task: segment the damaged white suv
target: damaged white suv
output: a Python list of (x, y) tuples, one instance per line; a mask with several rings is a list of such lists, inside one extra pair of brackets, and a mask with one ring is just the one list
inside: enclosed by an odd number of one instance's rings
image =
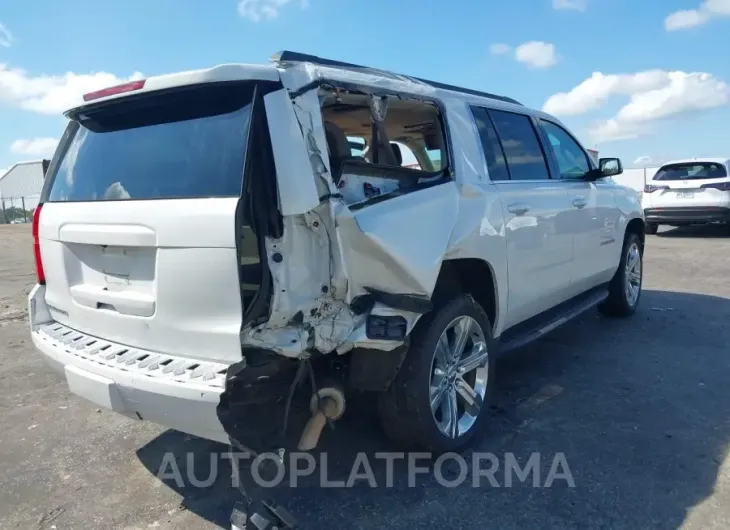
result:
[(488, 418), (496, 355), (525, 343), (596, 304), (608, 315), (632, 315), (641, 293), (644, 219), (636, 193), (606, 178), (621, 172), (619, 159), (602, 159), (599, 167), (559, 121), (507, 98), (286, 51), (269, 65), (230, 65), (139, 80), (84, 96), (85, 104), (68, 112), (70, 122), (47, 173), (41, 204), (35, 211), (33, 231), (38, 283), (29, 296), (32, 340), (41, 353), (64, 374), (73, 393), (128, 416), (258, 451), (315, 447), (322, 425), (341, 416), (349, 392), (375, 391), (384, 429), (396, 440), (439, 452), (464, 446)]

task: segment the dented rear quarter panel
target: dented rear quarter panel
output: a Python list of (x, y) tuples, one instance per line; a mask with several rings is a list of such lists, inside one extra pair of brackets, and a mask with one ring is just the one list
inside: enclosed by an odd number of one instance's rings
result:
[[(452, 181), (357, 208), (350, 208), (341, 201), (330, 197), (319, 207), (305, 214), (302, 207), (312, 202), (313, 193), (336, 195), (338, 191), (331, 178), (327, 148), (317, 91), (317, 81), (325, 74), (347, 78), (345, 82), (384, 94), (399, 94), (415, 98), (433, 98), (435, 89), (408, 79), (392, 79), (360, 72), (346, 72), (303, 64), (281, 70), (282, 81), (290, 96), (290, 105), (277, 93), (268, 95), (279, 105), (288, 105), (290, 110), (270, 112), (269, 119), (281, 122), (271, 127), (283, 211), (294, 212), (285, 222), (285, 235), (280, 242), (268, 242), (267, 248), (283, 252), (285, 264), (269, 262), (276, 282), (271, 320), (255, 333), (259, 339), (276, 342), (270, 335), (271, 329), (280, 328), (287, 351), (276, 349), (288, 356), (304, 355), (305, 345), (291, 349), (298, 336), (290, 321), (297, 313), (302, 312), (299, 325), (312, 327), (316, 350), (346, 349), (356, 345), (390, 350), (400, 344), (368, 344), (363, 332), (364, 318), (352, 313), (348, 305), (369, 287), (395, 294), (432, 295), (444, 260), (477, 259), (485, 261), (493, 272), (497, 313), (494, 330), (496, 336), (501, 332), (502, 316), (507, 310), (507, 290), (496, 287), (507, 285), (506, 246), (501, 203), (495, 188), (489, 179), (476, 128), (467, 102), (460, 98), (439, 98), (438, 103), (443, 115)], [(306, 149), (306, 157), (296, 154), (297, 165), (281, 161), (291, 149)], [(405, 313), (410, 331), (420, 315)], [(393, 313), (393, 309), (375, 306), (373, 313)], [(292, 116), (296, 119), (301, 136), (295, 140), (297, 126), (292, 125)], [(309, 158), (309, 167), (303, 168), (301, 162)], [(304, 275), (295, 273), (296, 269), (307, 271)], [(292, 188), (282, 193), (282, 185)], [(311, 198), (305, 202), (298, 197)]]

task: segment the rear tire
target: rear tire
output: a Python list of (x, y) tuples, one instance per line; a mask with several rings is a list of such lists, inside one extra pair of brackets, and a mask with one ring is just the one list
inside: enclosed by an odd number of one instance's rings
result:
[(626, 233), (619, 267), (609, 285), (609, 296), (598, 308), (605, 315), (616, 317), (627, 317), (634, 314), (641, 297), (641, 289), (643, 281), (643, 246), (638, 235), (634, 233)]
[(646, 223), (645, 226), (645, 233), (650, 235), (654, 235), (657, 233), (658, 229), (658, 225), (655, 223)]
[(411, 335), (412, 342), (402, 366), (394, 382), (388, 390), (379, 395), (378, 410), (381, 423), (386, 434), (399, 445), (418, 448), (437, 453), (459, 450), (468, 444), (483, 427), (489, 416), (495, 376), (495, 345), (490, 321), (482, 307), (469, 295), (460, 295), (421, 318)]

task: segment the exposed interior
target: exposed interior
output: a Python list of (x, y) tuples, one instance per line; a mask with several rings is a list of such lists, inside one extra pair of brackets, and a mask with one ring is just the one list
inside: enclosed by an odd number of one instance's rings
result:
[(272, 282), (267, 263), (260, 258), (266, 255), (265, 237), (280, 238), (283, 233), (283, 223), (278, 207), (275, 169), (270, 135), (263, 104), (259, 101), (253, 111), (248, 139), (242, 199), (237, 213), (238, 243), (240, 264), (239, 275), (244, 316), (242, 326), (262, 318), (268, 314)]
[(326, 135), (333, 178), (348, 205), (362, 203), (374, 198), (392, 194), (405, 193), (442, 180), (447, 174), (447, 156), (440, 113), (436, 106), (428, 102), (390, 97), (382, 101), (387, 103), (384, 120), (378, 120), (372, 110), (374, 101), (380, 97), (338, 90), (323, 89), (321, 93), (322, 113)]

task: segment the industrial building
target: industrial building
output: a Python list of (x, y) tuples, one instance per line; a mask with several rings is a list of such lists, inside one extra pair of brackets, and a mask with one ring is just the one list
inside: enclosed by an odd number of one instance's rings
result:
[(47, 159), (17, 163), (0, 176), (0, 223), (27, 222), (29, 219), (29, 215), (38, 203), (43, 185), (45, 173), (50, 163)]

